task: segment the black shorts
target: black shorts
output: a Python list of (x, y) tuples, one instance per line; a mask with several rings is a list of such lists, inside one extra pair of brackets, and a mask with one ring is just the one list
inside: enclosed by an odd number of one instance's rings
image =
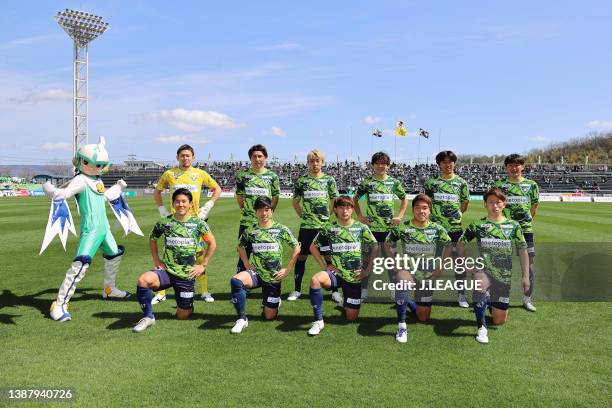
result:
[(535, 256), (535, 249), (534, 234), (532, 233), (523, 233), (527, 246), (527, 251), (530, 258), (536, 257)]
[(246, 271), (250, 274), (252, 281), (252, 288), (250, 289), (262, 288), (262, 304), (266, 307), (274, 309), (278, 309), (280, 304), (281, 284), (280, 282), (266, 282), (262, 280), (260, 276), (256, 272), (252, 271)]
[(463, 233), (463, 231), (454, 231), (452, 232), (448, 232), (448, 234), (450, 238), (452, 243), (455, 244), (458, 242)]
[[(298, 239), (300, 243), (301, 247), (300, 251), (300, 255), (310, 255), (310, 246), (315, 237), (319, 233), (319, 229), (311, 229), (299, 228)], [(320, 247), (320, 251), (323, 255), (324, 251), (324, 247)], [(327, 252), (329, 252), (329, 247), (327, 247)]]
[(176, 306), (181, 309), (193, 309), (194, 289), (194, 280), (184, 279), (169, 273), (163, 269), (153, 269), (152, 272), (156, 273), (160, 281), (160, 285), (158, 290), (164, 290), (168, 288), (173, 287), (175, 294)]
[[(431, 307), (433, 298), (433, 290), (429, 289), (429, 284), (430, 286), (431, 281), (430, 279), (420, 280), (415, 279), (415, 303), (420, 306)], [(426, 286), (427, 284), (426, 288), (422, 288), (423, 282)]]
[(389, 233), (388, 231), (380, 232), (371, 231), (378, 243), (384, 243)]
[(347, 282), (340, 276), (334, 272), (328, 271), (327, 272), (332, 284), (330, 290), (335, 290), (342, 287), (343, 297), (343, 307), (353, 309), (359, 310), (361, 305), (361, 283), (359, 282), (355, 283)]
[(490, 285), (487, 290), (490, 300), (490, 304), (494, 307), (501, 310), (507, 310), (509, 306), (510, 288), (511, 290), (510, 284), (506, 284), (497, 280), (489, 274), (485, 272), (489, 280)]

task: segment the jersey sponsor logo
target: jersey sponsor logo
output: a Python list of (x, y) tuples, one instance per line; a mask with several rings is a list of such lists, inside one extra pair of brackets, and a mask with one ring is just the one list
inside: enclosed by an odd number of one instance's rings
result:
[(175, 191), (180, 188), (184, 188), (188, 190), (193, 193), (198, 192), (198, 187), (197, 185), (187, 184), (176, 184), (173, 186), (173, 190)]
[(528, 204), (529, 202), (529, 198), (525, 196), (508, 196), (506, 199), (507, 204)]
[(269, 190), (265, 188), (251, 187), (246, 187), (244, 192), (248, 195), (253, 196), (269, 196), (270, 194)]
[(253, 252), (259, 253), (264, 252), (277, 252), (279, 249), (279, 243), (253, 243), (252, 246)]
[(427, 253), (429, 254), (434, 252), (435, 250), (435, 245), (433, 244), (405, 244), (404, 247), (405, 251), (412, 254), (417, 253)]
[(416, 229), (414, 228), (407, 228), (406, 230), (405, 228), (403, 232), (408, 233), (412, 233), (416, 232)]
[(393, 196), (394, 195), (390, 194), (374, 193), (376, 194), (370, 194), (369, 197), (369, 201), (372, 202), (391, 201), (393, 200)]
[(305, 193), (303, 194), (304, 198), (308, 199), (317, 198), (327, 198), (327, 192), (325, 191), (308, 190), (303, 192)]
[(333, 252), (351, 252), (360, 251), (361, 249), (361, 243), (357, 242), (345, 242), (343, 243), (332, 243), (331, 247)]
[(178, 237), (166, 237), (166, 246), (178, 247), (183, 246), (191, 246), (195, 244), (195, 242), (194, 238)]
[(193, 298), (194, 296), (194, 292), (180, 292), (180, 297), (183, 298)]
[(441, 193), (434, 193), (434, 200), (439, 201), (448, 201), (457, 202), (459, 201), (459, 197), (457, 194)]
[(480, 241), (482, 247), (487, 248), (511, 248), (511, 244), (512, 245), (510, 240), (506, 240), (494, 238), (482, 238)]

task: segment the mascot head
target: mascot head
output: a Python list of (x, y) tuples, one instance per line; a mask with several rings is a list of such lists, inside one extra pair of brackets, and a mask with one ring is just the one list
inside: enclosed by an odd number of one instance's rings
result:
[(96, 176), (107, 170), (109, 163), (109, 158), (107, 150), (105, 148), (105, 141), (104, 137), (100, 137), (98, 144), (89, 144), (82, 146), (78, 149), (77, 154), (73, 161), (74, 164), (80, 172), (92, 176)]

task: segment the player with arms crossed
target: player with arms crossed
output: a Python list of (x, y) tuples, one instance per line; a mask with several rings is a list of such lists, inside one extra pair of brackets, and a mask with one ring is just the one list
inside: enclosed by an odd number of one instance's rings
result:
[[(377, 152), (372, 156), (371, 163), (373, 170), (373, 175), (362, 180), (357, 189), (353, 198), (354, 209), (358, 219), (361, 223), (368, 225), (380, 246), (383, 246), (391, 227), (399, 225), (404, 216), (408, 203), (405, 191), (400, 181), (388, 175), (388, 172), (391, 161), (387, 153), (383, 152)], [(363, 216), (359, 203), (360, 198), (365, 195), (367, 207), (366, 216)], [(362, 280), (362, 299), (367, 298), (368, 277)], [(394, 207), (393, 200), (396, 196), (400, 201), (400, 208), (398, 214), (394, 216), (393, 211)]]
[(492, 321), (494, 325), (502, 325), (507, 321), (511, 283), (513, 246), (518, 251), (522, 273), (522, 284), (524, 292), (529, 289), (529, 262), (526, 243), (519, 223), (504, 217), (503, 212), (506, 202), (506, 197), (500, 189), (492, 188), (483, 195), (484, 203), (488, 216), (473, 222), (466, 229), (457, 245), (458, 257), (465, 257), (465, 245), (476, 238), (484, 269), (474, 271), (475, 288), (473, 294), (474, 310), (478, 329), (476, 340), (480, 343), (485, 344), (489, 342), (485, 318), (487, 307), (487, 291), (490, 298)]
[[(161, 192), (168, 188), (171, 196), (177, 190), (181, 188), (186, 188), (191, 192), (193, 199), (190, 211), (192, 215), (207, 220), (210, 211), (221, 194), (221, 188), (217, 183), (206, 171), (192, 167), (195, 156), (194, 150), (189, 144), (183, 144), (177, 150), (177, 156), (178, 166), (165, 171), (158, 182), (153, 194), (155, 202), (158, 207), (161, 217), (167, 217), (171, 213), (164, 207)], [(213, 302), (214, 300), (208, 289), (208, 274), (202, 274), (198, 276), (201, 289), (201, 298), (207, 302)], [(199, 206), (202, 185), (213, 192), (211, 199), (207, 201), (201, 209)], [(156, 294), (152, 302), (154, 304), (166, 300), (165, 291), (162, 290)], [(202, 254), (201, 251), (198, 255), (198, 262), (201, 260)], [(174, 213), (174, 205), (170, 209)], [(203, 246), (203, 241), (199, 246)]]
[[(436, 158), (436, 162), (440, 170), (440, 174), (427, 180), (424, 185), (424, 191), (432, 200), (432, 209), (431, 220), (439, 224), (446, 229), (453, 243), (453, 255), (456, 256), (456, 244), (463, 232), (461, 224), (462, 214), (467, 211), (469, 200), (469, 189), (466, 181), (462, 178), (455, 174), (457, 157), (453, 151), (442, 151), (437, 154)], [(458, 290), (458, 303), (460, 307), (468, 308), (469, 304), (466, 299), (464, 290)], [(455, 273), (455, 280), (464, 280), (464, 274)]]
[[(137, 287), (137, 296), (144, 316), (133, 329), (134, 332), (142, 332), (148, 327), (155, 324), (155, 318), (152, 311), (153, 290), (164, 290), (170, 287), (174, 288), (177, 307), (176, 312), (177, 319), (186, 320), (193, 312), (194, 279), (205, 272), (216, 247), (216, 241), (206, 222), (202, 218), (194, 216), (191, 211), (193, 204), (192, 193), (187, 189), (179, 187), (172, 195), (174, 214), (164, 217), (155, 224), (150, 235), (149, 245), (154, 265), (154, 269), (144, 273), (139, 277)], [(163, 236), (165, 241), (162, 259), (159, 258), (157, 240)], [(207, 244), (204, 256), (196, 258), (200, 248), (200, 240)]]
[[(342, 288), (344, 301), (343, 305), (346, 319), (351, 322), (358, 318), (361, 302), (361, 281), (367, 274), (371, 267), (372, 261), (378, 249), (375, 238), (368, 226), (352, 218), (354, 202), (349, 197), (341, 196), (334, 199), (333, 208), (336, 215), (336, 220), (322, 227), (310, 246), (310, 251), (322, 270), (313, 276), (310, 283), (310, 299), (315, 320), (307, 333), (312, 336), (318, 335), (324, 327), (323, 314), (323, 299), (322, 288), (329, 290)], [(329, 245), (332, 264), (327, 265), (319, 250), (323, 244)]]
[(530, 283), (529, 290), (524, 293), (523, 300), (523, 306), (527, 311), (535, 312), (536, 308), (533, 304), (531, 296), (532, 296), (534, 283), (534, 271), (533, 266), (535, 254), (535, 248), (532, 222), (537, 210), (539, 201), (539, 189), (538, 185), (535, 181), (526, 179), (522, 175), (525, 163), (524, 158), (517, 154), (511, 154), (505, 158), (504, 163), (508, 177), (497, 181), (493, 186), (500, 189), (506, 196), (506, 206), (504, 210), (505, 216), (518, 222), (521, 226), (524, 237), (527, 244), (527, 250), (529, 257), (529, 275)]
[[(385, 247), (386, 256), (395, 257), (400, 246), (402, 254), (414, 259), (419, 259), (418, 269), (414, 271), (400, 269), (396, 273), (396, 283), (406, 285), (411, 281), (415, 286), (416, 316), (419, 321), (424, 322), (430, 319), (433, 291), (422, 286), (425, 282), (439, 278), (444, 259), (451, 255), (451, 240), (445, 229), (438, 224), (429, 220), (432, 204), (431, 198), (424, 194), (419, 194), (412, 201), (412, 207), (413, 219), (405, 220), (399, 225), (391, 229)], [(406, 318), (408, 301), (408, 290), (396, 290), (395, 294), (398, 325), (398, 330), (395, 337), (398, 342), (403, 343), (407, 342), (407, 333)]]
[[(252, 166), (247, 170), (239, 172), (236, 178), (236, 200), (241, 211), (240, 226), (239, 225), (238, 240), (246, 229), (257, 225), (257, 218), (255, 214), (254, 204), (257, 198), (261, 196), (268, 196), (271, 200), (271, 209), (274, 211), (278, 203), (280, 193), (279, 184), (279, 179), (277, 174), (265, 168), (265, 166), (268, 155), (266, 147), (260, 144), (249, 147), (248, 154)], [(237, 273), (246, 269), (241, 258), (239, 258), (236, 269)], [(247, 258), (251, 252), (251, 247), (245, 247)]]
[[(295, 184), (292, 205), (295, 211), (301, 220), (298, 238), (301, 248), (300, 254), (295, 266), (295, 290), (289, 294), (287, 300), (292, 301), (298, 299), (301, 294), (301, 286), (307, 257), (310, 253), (310, 245), (322, 226), (329, 221), (330, 215), (333, 209), (333, 201), (338, 194), (335, 179), (322, 172), (325, 158), (323, 153), (316, 149), (309, 152), (307, 156), (308, 171), (307, 175), (299, 177)], [(341, 297), (337, 291), (332, 294), (336, 302), (341, 303)]]
[[(273, 207), (272, 200), (265, 196), (259, 196), (255, 201), (253, 205), (257, 219), (257, 225), (246, 228), (240, 237), (239, 244), (237, 250), (245, 269), (232, 277), (230, 281), (231, 293), (231, 300), (237, 312), (238, 319), (230, 332), (236, 334), (241, 333), (244, 328), (248, 327), (248, 319), (246, 315), (246, 289), (262, 288), (263, 317), (267, 320), (271, 320), (276, 318), (280, 304), (281, 282), (293, 267), (300, 252), (300, 246), (288, 227), (273, 221)], [(285, 268), (282, 267), (283, 242), (294, 249), (290, 259)], [(246, 247), (252, 248), (252, 256), (247, 255)]]

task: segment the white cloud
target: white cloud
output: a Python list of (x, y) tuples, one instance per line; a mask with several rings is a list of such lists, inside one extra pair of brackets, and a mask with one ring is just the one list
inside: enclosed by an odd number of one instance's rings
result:
[(278, 127), (274, 126), (272, 126), (271, 131), (272, 134), (276, 136), (283, 137), (287, 135), (287, 132), (284, 130)]
[(534, 135), (536, 136), (532, 136), (528, 137), (528, 140), (535, 142), (544, 142), (550, 140), (546, 137), (541, 135)]
[(11, 40), (4, 43), (0, 44), (0, 49), (4, 50), (13, 48), (18, 47), (22, 45), (26, 45), (38, 43), (43, 42), (58, 36), (57, 34), (48, 34), (46, 35), (40, 35)]
[(381, 117), (373, 116), (372, 116), (369, 115), (364, 117), (364, 123), (369, 124), (375, 124), (381, 121)]
[(206, 128), (211, 128), (234, 129), (240, 126), (229, 116), (223, 113), (212, 111), (188, 110), (179, 108), (172, 110), (162, 110), (150, 116), (155, 120), (168, 123), (180, 130), (188, 132), (196, 132)]
[(32, 91), (22, 97), (12, 98), (8, 100), (18, 103), (34, 103), (43, 102), (62, 101), (66, 101), (71, 100), (73, 96), (72, 93), (63, 89), (54, 88), (38, 91)]
[(201, 138), (197, 138), (191, 135), (161, 135), (155, 139), (158, 143), (167, 144), (189, 143), (196, 144), (205, 144), (210, 143), (208, 139)]
[(589, 122), (588, 121), (587, 127), (591, 128), (604, 129), (612, 129), (612, 121), (600, 120), (593, 120)]
[(57, 143), (50, 142), (49, 142), (42, 144), (41, 149), (49, 151), (72, 151), (72, 144), (67, 143), (55, 142)]
[(301, 45), (296, 43), (282, 43), (278, 44), (268, 45), (265, 46), (257, 47), (256, 50), (261, 51), (268, 51), (289, 50), (293, 50), (301, 48)]

